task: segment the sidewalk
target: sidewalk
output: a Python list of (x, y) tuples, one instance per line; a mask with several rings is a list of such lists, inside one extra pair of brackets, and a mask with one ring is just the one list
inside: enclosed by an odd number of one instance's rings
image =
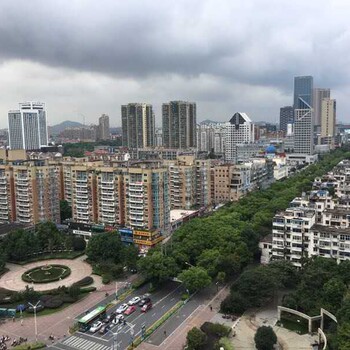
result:
[[(198, 307), (176, 330), (166, 338), (160, 346), (157, 346), (144, 342), (137, 349), (144, 350), (182, 350), (186, 343), (186, 338), (188, 331), (194, 327), (199, 327), (205, 322), (210, 321), (214, 319), (220, 318), (223, 320), (218, 313), (220, 306), (221, 302), (229, 293), (229, 287), (225, 287), (216, 294), (214, 298), (206, 300), (206, 302)], [(211, 305), (213, 309), (211, 312), (209, 305)], [(181, 313), (181, 309), (177, 312)], [(155, 332), (162, 331), (161, 329)], [(175, 315), (171, 317), (176, 317), (176, 313)]]

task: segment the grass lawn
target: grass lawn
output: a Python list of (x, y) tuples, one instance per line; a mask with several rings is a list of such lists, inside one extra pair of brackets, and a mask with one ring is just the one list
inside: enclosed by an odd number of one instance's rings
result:
[[(293, 318), (285, 318), (281, 317), (281, 321), (279, 321), (275, 324), (277, 325), (297, 333), (300, 334), (307, 334), (308, 332), (308, 324), (306, 320), (299, 318), (291, 319)], [(300, 322), (297, 321), (299, 320)]]
[(35, 283), (39, 283), (55, 281), (59, 279), (60, 277), (64, 278), (66, 276), (65, 271), (68, 270), (70, 274), (70, 270), (67, 266), (61, 265), (49, 265), (47, 266), (40, 266), (23, 274), (22, 279), (30, 283), (28, 279), (33, 282)]

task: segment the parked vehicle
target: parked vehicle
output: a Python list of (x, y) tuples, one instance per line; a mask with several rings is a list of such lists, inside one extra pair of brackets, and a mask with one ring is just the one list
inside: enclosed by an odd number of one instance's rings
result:
[(138, 296), (134, 297), (127, 303), (131, 306), (132, 305), (135, 305), (140, 302), (141, 298)]
[(142, 306), (151, 302), (151, 299), (149, 297), (145, 297), (143, 298), (142, 298), (138, 304), (138, 305), (142, 307)]
[(128, 309), (129, 305), (124, 303), (124, 304), (121, 305), (117, 308), (116, 313), (119, 314), (123, 313)]
[(141, 309), (141, 312), (146, 312), (152, 308), (152, 303), (150, 302), (151, 303), (144, 304)]
[(103, 325), (104, 324), (100, 321), (98, 321), (92, 325), (89, 330), (90, 333), (94, 333), (101, 329), (101, 328)]
[(124, 315), (129, 315), (136, 311), (136, 307), (133, 305), (131, 306), (129, 306), (124, 313)]

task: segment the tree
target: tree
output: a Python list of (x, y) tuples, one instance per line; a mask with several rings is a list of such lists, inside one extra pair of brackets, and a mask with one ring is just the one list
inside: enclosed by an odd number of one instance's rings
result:
[(349, 350), (350, 338), (350, 321), (340, 325), (338, 328), (337, 332), (338, 348), (340, 350)]
[(92, 236), (87, 247), (86, 252), (87, 256), (89, 260), (96, 263), (101, 262), (109, 262), (119, 264), (122, 260), (122, 254), (123, 246), (118, 233), (114, 232), (105, 232)]
[(86, 247), (86, 242), (83, 237), (75, 236), (74, 234), (73, 238), (72, 245), (74, 251), (84, 251)]
[(159, 284), (177, 275), (179, 270), (173, 258), (169, 256), (163, 256), (160, 251), (155, 250), (149, 252), (146, 257), (139, 260), (138, 265), (139, 270), (146, 278), (150, 280), (154, 283)]
[(197, 291), (206, 287), (211, 284), (211, 278), (208, 274), (206, 270), (200, 267), (192, 267), (187, 270), (185, 270), (179, 274), (178, 279), (182, 281), (186, 289), (188, 289), (190, 293)]
[(269, 326), (262, 326), (258, 328), (256, 333), (254, 337), (256, 348), (259, 350), (273, 350), (274, 346), (277, 342), (277, 337), (273, 329)]
[(247, 270), (243, 273), (232, 287), (232, 291), (238, 291), (246, 300), (249, 306), (261, 306), (264, 301), (272, 296), (276, 288), (276, 282), (275, 278), (271, 273), (268, 267), (262, 266), (256, 268)]
[(65, 221), (64, 220), (72, 218), (72, 209), (68, 202), (65, 200), (61, 200), (60, 203), (60, 214), (61, 222)]
[(123, 248), (123, 260), (125, 265), (129, 270), (132, 269), (136, 269), (137, 267), (137, 263), (139, 258), (138, 256), (139, 252), (138, 248), (134, 245), (129, 245)]
[(206, 334), (196, 327), (194, 327), (188, 332), (187, 337), (187, 342), (188, 350), (200, 350), (206, 342)]
[(207, 270), (208, 273), (212, 278), (215, 277), (218, 271), (217, 270), (220, 260), (220, 253), (218, 249), (207, 249), (209, 250), (204, 250), (197, 260), (197, 266), (201, 267)]
[(44, 222), (37, 225), (36, 235), (39, 243), (42, 250), (47, 250), (52, 251), (56, 249), (61, 248), (64, 246), (64, 241), (63, 236), (58, 230), (55, 224), (51, 222)]
[(323, 293), (323, 302), (326, 304), (323, 306), (331, 312), (336, 313), (339, 309), (341, 306), (343, 298), (347, 289), (347, 288), (340, 278), (336, 277), (335, 277), (326, 282), (323, 288), (322, 295)]

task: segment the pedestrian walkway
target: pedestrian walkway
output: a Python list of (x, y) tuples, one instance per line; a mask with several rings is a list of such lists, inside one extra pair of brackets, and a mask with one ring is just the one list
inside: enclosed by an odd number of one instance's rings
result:
[(99, 343), (79, 337), (75, 336), (72, 336), (60, 343), (56, 344), (55, 345), (56, 348), (60, 348), (60, 344), (67, 346), (70, 348), (85, 350), (110, 350), (110, 346), (104, 345), (100, 343)]

